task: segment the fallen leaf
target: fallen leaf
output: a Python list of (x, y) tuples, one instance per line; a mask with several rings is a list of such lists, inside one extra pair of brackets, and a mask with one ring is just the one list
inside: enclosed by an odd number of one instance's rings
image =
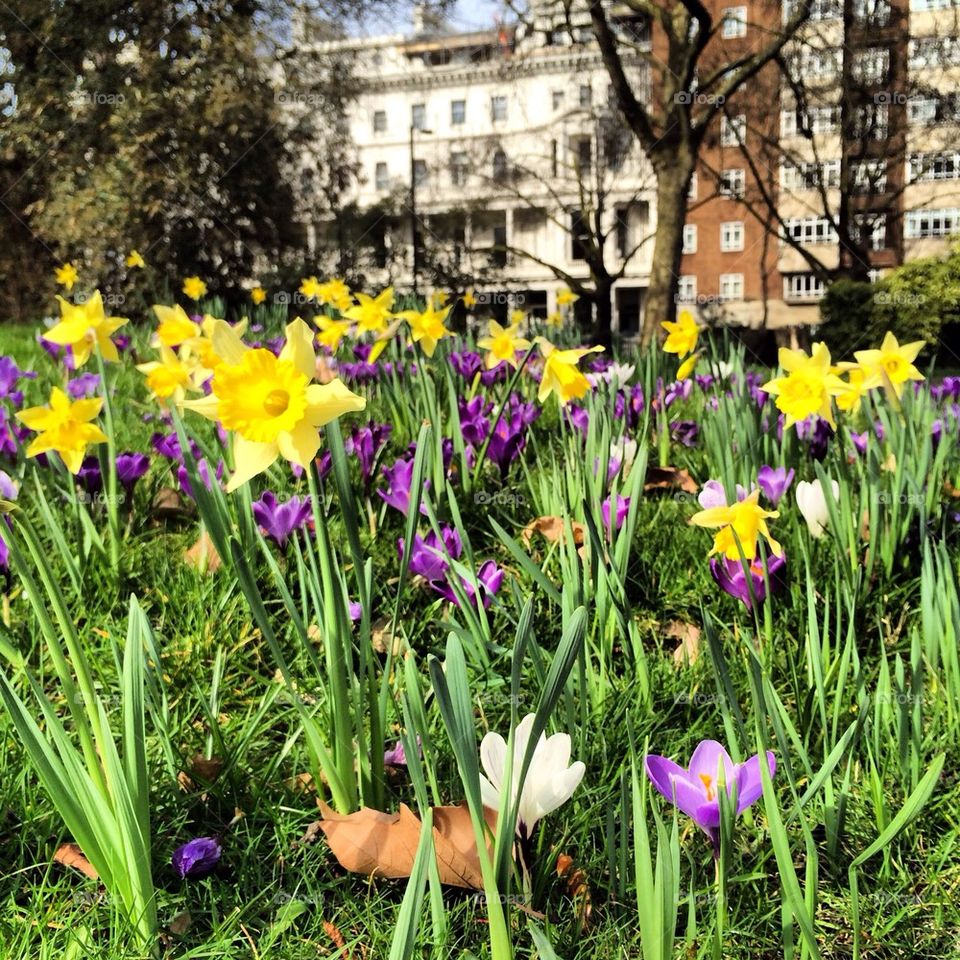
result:
[(558, 877), (565, 880), (568, 893), (575, 904), (579, 931), (585, 930), (589, 924), (592, 912), (592, 901), (591, 892), (586, 873), (582, 868), (576, 867), (572, 858), (565, 854), (558, 855), (556, 868)]
[(384, 616), (376, 620), (371, 626), (371, 644), (377, 653), (386, 654), (388, 645), (391, 647), (391, 655), (396, 658), (403, 654), (403, 644), (400, 638), (394, 635), (391, 628), (391, 618)]
[(696, 494), (700, 489), (687, 470), (671, 467), (648, 466), (644, 486), (645, 491), (677, 489), (690, 494)]
[(666, 636), (681, 641), (672, 654), (676, 665), (692, 664), (696, 662), (700, 654), (700, 643), (701, 631), (699, 627), (694, 624), (678, 621), (672, 621), (666, 625)]
[(178, 491), (171, 487), (162, 487), (157, 492), (153, 500), (152, 507), (153, 513), (159, 518), (178, 517), (186, 513), (182, 499)]
[[(559, 516), (542, 516), (527, 524), (522, 531), (521, 536), (525, 546), (529, 547), (533, 534), (538, 532), (550, 543), (557, 543), (563, 535), (566, 527), (564, 518)], [(572, 520), (570, 524), (575, 545), (580, 546), (584, 544), (586, 531), (584, 524)]]
[[(321, 802), (322, 819), (317, 822), (318, 829), (323, 832), (331, 849), (341, 866), (349, 871), (365, 875), (395, 879), (409, 877), (413, 866), (422, 826), (421, 822), (406, 805), (401, 804), (398, 812), (392, 814), (365, 807), (352, 814), (338, 814)], [(470, 889), (482, 889), (483, 881), (472, 823), (466, 803), (458, 806), (433, 808), (433, 834), (435, 853), (441, 883)], [(495, 812), (484, 810), (487, 823), (492, 829), (495, 824)], [(305, 837), (311, 834), (312, 824)]]
[(217, 757), (209, 758), (205, 758), (201, 754), (197, 754), (190, 762), (191, 772), (199, 777), (208, 783), (213, 783), (219, 776), (223, 767), (223, 760)]
[(76, 869), (91, 879), (98, 880), (100, 876), (84, 855), (79, 845), (72, 843), (64, 843), (58, 848), (53, 857), (54, 862)]
[(202, 573), (214, 573), (221, 565), (221, 559), (207, 531), (203, 530), (194, 545), (185, 552), (184, 557), (185, 562)]
[(185, 910), (177, 914), (170, 922), (168, 926), (168, 931), (176, 936), (181, 936), (186, 933), (192, 924), (192, 918), (190, 912)]
[(315, 792), (315, 787), (312, 775), (308, 772), (303, 772), (291, 778), (284, 780), (284, 786), (289, 790), (296, 793), (300, 793)]

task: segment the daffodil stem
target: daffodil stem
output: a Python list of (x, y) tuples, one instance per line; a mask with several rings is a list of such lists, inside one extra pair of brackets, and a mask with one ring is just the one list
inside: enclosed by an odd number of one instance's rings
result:
[(107, 492), (106, 504), (110, 543), (110, 552), (111, 566), (115, 575), (119, 572), (120, 560), (120, 533), (117, 492), (116, 444), (112, 406), (104, 361), (98, 344), (95, 351), (103, 398), (103, 415), (107, 438), (106, 486)]
[(525, 368), (537, 345), (531, 345), (521, 361), (515, 369), (513, 375), (509, 381), (492, 420), (490, 429), (482, 445), (476, 461), (471, 479), (470, 490), (474, 489), (476, 485), (485, 460), (487, 450), (506, 405), (522, 372)]

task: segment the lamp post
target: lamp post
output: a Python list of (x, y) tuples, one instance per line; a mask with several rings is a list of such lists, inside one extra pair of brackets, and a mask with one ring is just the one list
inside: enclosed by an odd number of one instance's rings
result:
[(410, 160), (410, 214), (412, 249), (412, 283), (414, 296), (418, 296), (419, 252), (419, 231), (416, 200), (417, 177), (416, 173), (415, 142), (415, 134), (419, 129), (420, 133), (429, 135), (432, 131), (419, 126), (412, 122), (410, 126), (409, 136)]

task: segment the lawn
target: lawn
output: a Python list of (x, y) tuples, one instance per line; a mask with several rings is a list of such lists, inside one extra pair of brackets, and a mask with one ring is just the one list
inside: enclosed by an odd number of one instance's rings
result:
[[(2, 467), (8, 478), (0, 727), (0, 955), (7, 957), (341, 957), (736, 958), (950, 957), (960, 950), (957, 745), (960, 728), (957, 383), (915, 379), (908, 348), (892, 342), (836, 375), (819, 348), (762, 370), (720, 334), (681, 329), (697, 368), (680, 382), (675, 352), (577, 353), (576, 333), (537, 324), (478, 338), (449, 332), (438, 303), (368, 312), (355, 300), (317, 309), (308, 326), (256, 307), (246, 327), (169, 312), (159, 329), (152, 313), (108, 334), (93, 310), (72, 349), (78, 360), (93, 337), (92, 355), (73, 373), (36, 343), (37, 328), (0, 326), (0, 352), (37, 376), (7, 383)], [(484, 737), (530, 726), (552, 739), (525, 754)], [(72, 414), (14, 420), (71, 382)], [(52, 453), (27, 455), (46, 429)], [(84, 433), (78, 424), (98, 424), (106, 441)], [(519, 800), (499, 785), (524, 780)]]

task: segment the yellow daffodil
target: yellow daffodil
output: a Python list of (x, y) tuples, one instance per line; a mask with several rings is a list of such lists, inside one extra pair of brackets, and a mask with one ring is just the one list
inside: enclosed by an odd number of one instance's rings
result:
[(419, 343), (425, 354), (429, 357), (433, 356), (438, 342), (452, 332), (443, 324), (450, 311), (449, 307), (437, 309), (431, 304), (422, 312), (414, 310), (405, 311), (400, 314), (409, 324), (411, 337), (414, 342)]
[(580, 297), (570, 290), (565, 288), (558, 292), (556, 301), (558, 307), (563, 307), (574, 304)]
[(465, 292), (461, 298), (465, 308), (469, 310), (476, 306), (477, 298), (473, 289), (470, 289)]
[(137, 365), (137, 369), (146, 376), (146, 384), (153, 397), (160, 401), (172, 401), (176, 404), (183, 402), (187, 389), (191, 386), (193, 366), (185, 361), (169, 346), (162, 344), (159, 348), (159, 360)]
[(563, 323), (563, 314), (559, 311), (554, 311), (546, 316), (546, 323), (550, 326), (556, 328), (562, 327)]
[(778, 511), (767, 511), (759, 505), (760, 490), (756, 489), (744, 498), (730, 505), (712, 507), (696, 513), (689, 522), (693, 525), (709, 528), (720, 528), (715, 536), (714, 543), (709, 555), (720, 553), (728, 559), (739, 560), (741, 548), (745, 558), (751, 561), (756, 558), (758, 541), (761, 535), (768, 541), (771, 550), (777, 557), (783, 554), (779, 543), (772, 538), (766, 523), (767, 518), (778, 518)]
[(55, 270), (55, 279), (58, 284), (62, 286), (68, 291), (72, 290), (78, 278), (78, 272), (73, 263), (69, 262), (63, 264)]
[(348, 309), (351, 305), (351, 293), (349, 287), (342, 279), (334, 278), (316, 286), (316, 295), (318, 302), (322, 305), (331, 305), (342, 312)]
[(840, 362), (831, 371), (838, 374), (846, 374), (847, 379), (839, 381), (843, 384), (843, 391), (836, 395), (837, 407), (844, 412), (853, 413), (859, 410), (863, 397), (867, 395), (870, 389), (882, 385), (881, 378), (876, 373), (870, 374), (857, 363), (849, 362)]
[(321, 332), (317, 338), (319, 343), (335, 353), (338, 349), (343, 337), (348, 334), (352, 325), (350, 320), (338, 320), (321, 314), (314, 319)]
[(320, 280), (314, 275), (302, 279), (299, 289), (299, 293), (304, 297), (308, 299), (312, 299), (317, 298), (321, 287)]
[(681, 310), (675, 322), (663, 321), (660, 325), (668, 332), (663, 347), (664, 352), (675, 354), (681, 358), (694, 351), (699, 337), (699, 329), (693, 316), (688, 310)]
[(96, 290), (92, 297), (81, 304), (73, 304), (58, 296), (61, 310), (61, 320), (43, 335), (45, 339), (62, 346), (71, 346), (77, 368), (83, 366), (89, 358), (96, 344), (104, 360), (115, 362), (119, 359), (117, 348), (110, 338), (115, 331), (128, 322), (126, 318), (106, 317), (100, 292)]
[(602, 345), (590, 348), (558, 349), (544, 337), (536, 337), (536, 342), (544, 359), (543, 371), (538, 393), (538, 401), (543, 404), (551, 394), (555, 394), (561, 406), (565, 405), (572, 400), (580, 399), (590, 390), (591, 386), (585, 375), (577, 367), (578, 361), (588, 354), (603, 351)]
[(443, 308), (448, 303), (449, 295), (446, 291), (435, 291), (430, 295), (430, 300), (435, 309)]
[(831, 360), (829, 350), (824, 342), (814, 344), (810, 357), (802, 350), (781, 348), (779, 352), (779, 362), (786, 375), (772, 379), (760, 389), (776, 398), (776, 408), (786, 415), (786, 428), (813, 415), (819, 416), (835, 427), (832, 405), (832, 398), (844, 392), (846, 386), (831, 370)]
[(267, 291), (258, 285), (251, 290), (251, 299), (254, 305), (259, 305), (265, 302), (267, 295)]
[(102, 443), (108, 439), (98, 426), (90, 422), (99, 415), (103, 402), (102, 398), (87, 398), (72, 402), (60, 388), (53, 388), (50, 396), (49, 407), (35, 407), (23, 410), (16, 414), (17, 418), (30, 429), (38, 433), (26, 449), (28, 458), (51, 451), (58, 453), (71, 473), (76, 474), (80, 470), (87, 446)]
[(323, 385), (313, 382), (316, 366), (312, 332), (305, 322), (298, 318), (287, 325), (285, 344), (278, 357), (266, 349), (248, 347), (225, 321), (217, 321), (212, 336), (214, 348), (221, 359), (211, 382), (211, 394), (204, 398), (186, 402), (184, 406), (220, 423), (226, 429), (233, 432), (235, 471), (227, 487), (230, 492), (267, 469), (281, 456), (305, 469), (309, 468), (320, 444), (319, 428), (346, 413), (365, 409), (365, 399), (351, 392), (338, 378)]
[(684, 381), (693, 373), (700, 356), (700, 351), (692, 354), (680, 364), (676, 375), (678, 381)]
[(185, 279), (183, 285), (182, 290), (184, 294), (195, 301), (199, 301), (207, 292), (207, 284), (198, 276), (192, 276)]
[(511, 326), (518, 326), (526, 320), (526, 313), (521, 309), (515, 309), (510, 312), (509, 322)]
[(394, 298), (393, 288), (389, 287), (383, 291), (375, 298), (363, 293), (356, 293), (357, 304), (343, 311), (345, 317), (356, 322), (358, 333), (362, 334), (367, 332), (380, 333), (386, 328), (390, 319)]
[(488, 351), (485, 360), (487, 368), (491, 369), (504, 361), (515, 367), (517, 366), (516, 352), (529, 350), (531, 342), (519, 336), (520, 324), (514, 324), (505, 328), (495, 321), (490, 319), (487, 336), (478, 340), (477, 347)]
[(926, 343), (922, 340), (900, 345), (896, 337), (891, 331), (887, 331), (879, 349), (856, 351), (854, 355), (857, 361), (868, 375), (874, 374), (886, 388), (891, 389), (899, 399), (905, 382), (925, 379), (913, 362)]
[(190, 318), (180, 305), (168, 306), (157, 304), (152, 308), (160, 323), (153, 337), (156, 344), (172, 348), (199, 336), (201, 332), (200, 325)]
[(128, 268), (145, 268), (145, 263), (144, 259), (138, 251), (134, 249), (126, 256), (125, 263)]

